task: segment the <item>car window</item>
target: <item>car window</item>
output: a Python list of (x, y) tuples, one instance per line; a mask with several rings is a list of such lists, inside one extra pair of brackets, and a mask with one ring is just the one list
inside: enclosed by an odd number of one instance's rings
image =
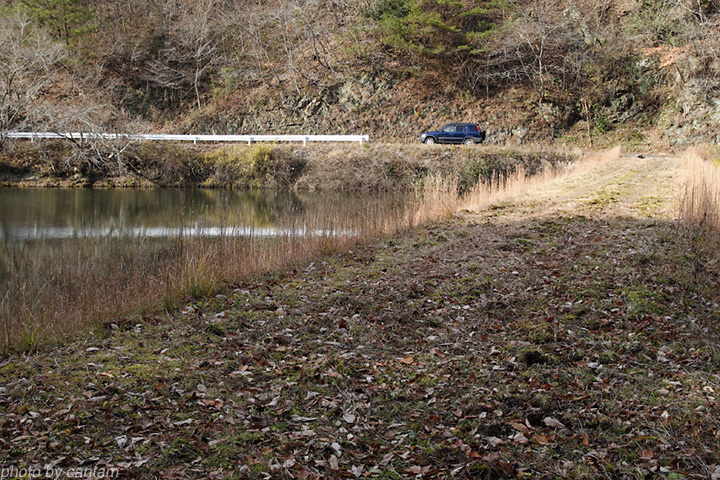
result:
[(448, 132), (446, 133), (455, 132), (455, 126), (453, 125), (445, 125), (447, 126), (443, 127), (442, 132)]
[(474, 124), (470, 124), (472, 125), (467, 125), (467, 131), (475, 133), (478, 132), (478, 126)]

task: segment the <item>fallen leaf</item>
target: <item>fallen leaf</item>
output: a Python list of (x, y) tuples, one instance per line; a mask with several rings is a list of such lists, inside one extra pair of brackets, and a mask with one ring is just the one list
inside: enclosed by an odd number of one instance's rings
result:
[(533, 435), (533, 439), (540, 445), (546, 446), (550, 443), (545, 435), (539, 434)]
[(356, 419), (356, 415), (355, 415), (351, 413), (345, 413), (343, 416), (343, 420), (348, 423), (351, 424), (355, 423)]
[(338, 459), (335, 455), (331, 455), (329, 461), (330, 466), (331, 470), (336, 471), (340, 470), (339, 469), (339, 464)]
[(399, 362), (404, 364), (406, 365), (410, 365), (414, 363), (414, 357), (410, 356), (406, 356), (399, 359)]
[(645, 460), (652, 460), (654, 457), (654, 453), (650, 450), (641, 450), (640, 453), (640, 459)]
[(546, 426), (554, 428), (566, 428), (564, 427), (566, 426), (556, 419), (552, 417), (545, 417), (543, 421)]
[(503, 440), (497, 437), (491, 436), (492, 437), (487, 437), (486, 440), (491, 447), (496, 447), (503, 444), (504, 442)]
[(529, 433), (529, 428), (524, 424), (515, 422), (510, 424), (514, 429), (523, 433)]

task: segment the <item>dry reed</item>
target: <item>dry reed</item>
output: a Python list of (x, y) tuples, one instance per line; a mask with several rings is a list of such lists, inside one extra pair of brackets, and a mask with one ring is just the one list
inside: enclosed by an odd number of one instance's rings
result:
[(504, 176), (496, 175), (484, 182), (479, 182), (465, 195), (456, 202), (461, 209), (480, 209), (496, 203), (509, 200), (533, 188), (537, 188), (564, 177), (571, 173), (578, 174), (594, 168), (599, 164), (619, 158), (621, 148), (617, 147), (610, 150), (581, 157), (579, 161), (562, 164), (555, 164), (545, 163), (540, 170), (531, 175), (521, 164), (515, 170)]
[(682, 185), (680, 203), (680, 220), (687, 225), (696, 225), (716, 231), (720, 231), (720, 154), (717, 147), (700, 147), (688, 150), (683, 156), (682, 171)]

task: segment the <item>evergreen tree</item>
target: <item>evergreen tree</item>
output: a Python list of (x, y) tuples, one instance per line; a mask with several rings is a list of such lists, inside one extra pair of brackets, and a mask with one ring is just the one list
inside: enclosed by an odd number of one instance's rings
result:
[(95, 11), (92, 7), (87, 8), (81, 4), (80, 0), (20, 0), (20, 4), (27, 9), (39, 24), (47, 28), (51, 34), (64, 41), (68, 46), (71, 42), (72, 38), (94, 30), (97, 26), (93, 22)]
[(507, 2), (500, 0), (481, 1), (473, 0), (383, 0), (367, 15), (379, 23), (379, 31), (383, 37), (383, 42), (386, 46), (400, 50), (412, 51), (428, 56), (436, 56), (452, 53), (467, 57), (483, 51), (482, 40), (492, 33), (497, 26), (495, 15), (505, 7)]

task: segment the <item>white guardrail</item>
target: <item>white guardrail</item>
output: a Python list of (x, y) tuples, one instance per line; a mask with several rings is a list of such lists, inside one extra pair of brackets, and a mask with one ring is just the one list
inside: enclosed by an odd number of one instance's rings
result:
[(36, 139), (69, 139), (82, 141), (96, 139), (140, 141), (148, 140), (163, 141), (192, 141), (195, 145), (199, 142), (243, 142), (249, 145), (255, 142), (302, 142), (304, 146), (309, 142), (358, 142), (362, 144), (369, 141), (369, 135), (180, 135), (158, 134), (131, 134), (87, 133), (23, 132), (9, 132), (5, 134), (6, 138), (25, 139), (32, 141)]

